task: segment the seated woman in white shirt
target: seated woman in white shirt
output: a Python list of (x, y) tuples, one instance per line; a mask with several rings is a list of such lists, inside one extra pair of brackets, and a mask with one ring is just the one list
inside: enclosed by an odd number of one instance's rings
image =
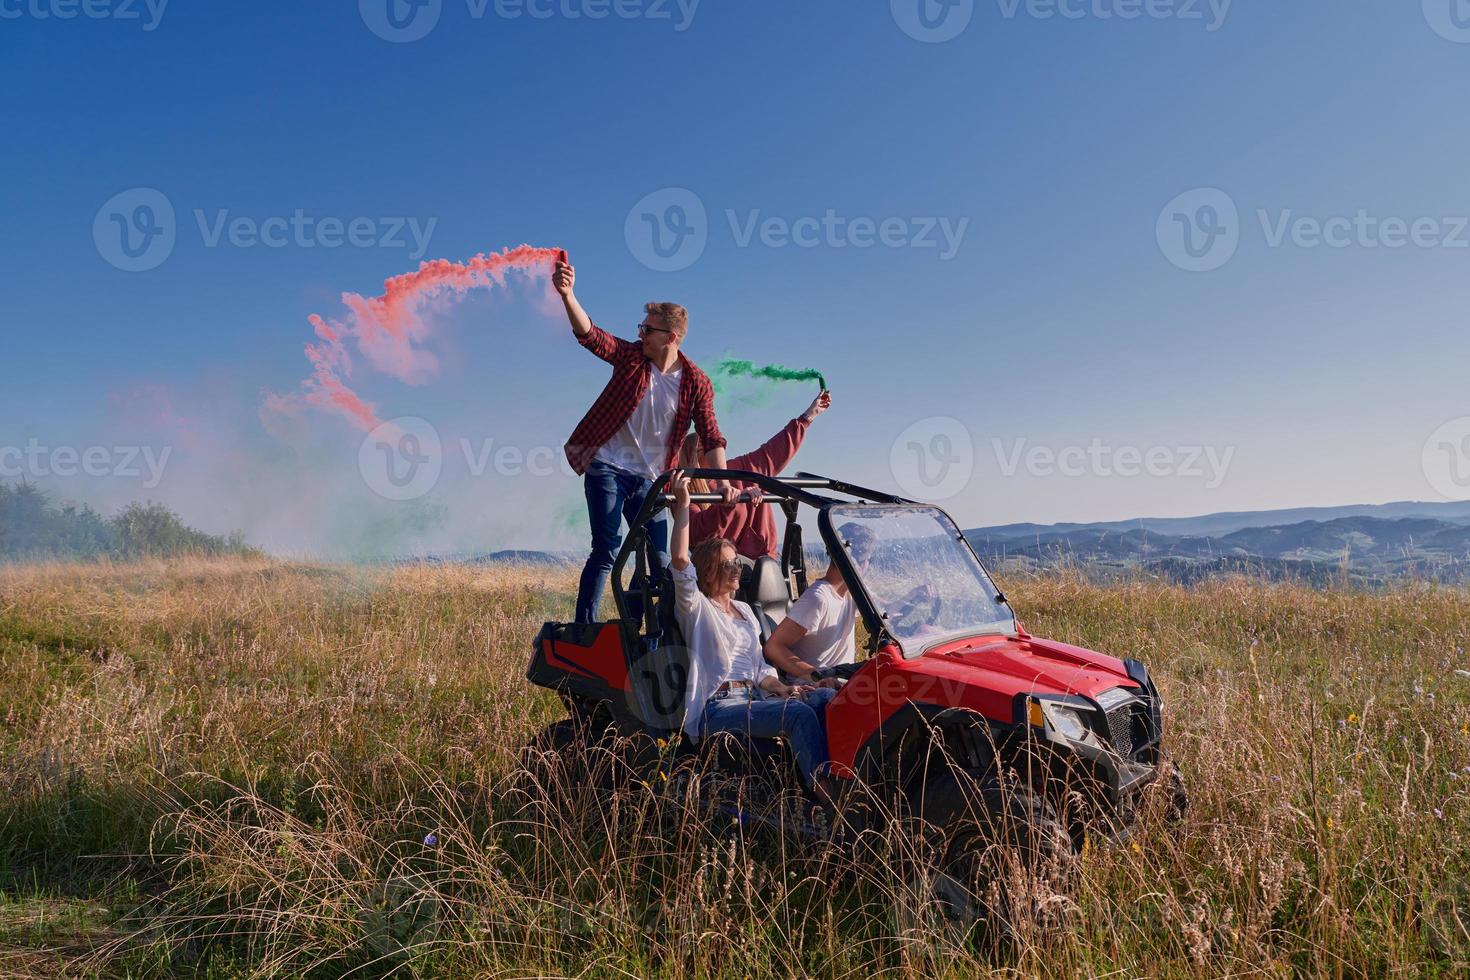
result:
[(730, 732), (751, 737), (784, 737), (795, 756), (802, 777), (809, 789), (816, 789), (819, 770), (829, 759), (827, 740), (816, 709), (835, 693), (829, 690), (783, 684), (763, 656), (757, 617), (747, 604), (733, 598), (739, 586), (741, 566), (733, 543), (718, 538), (703, 542), (691, 557), (689, 546), (690, 488), (688, 478), (676, 471), (670, 484), (675, 500), (670, 565), (675, 588), (675, 612), (690, 654), (684, 731), (697, 740), (716, 732)]

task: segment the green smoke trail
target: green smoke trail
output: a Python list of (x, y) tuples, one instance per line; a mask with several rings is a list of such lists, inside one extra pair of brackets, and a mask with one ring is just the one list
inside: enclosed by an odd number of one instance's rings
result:
[(575, 500), (564, 501), (557, 506), (553, 519), (559, 532), (578, 539), (584, 539), (590, 532), (590, 523), (584, 501), (579, 498)]
[(818, 381), (822, 391), (827, 389), (827, 384), (822, 374), (814, 369), (792, 369), (777, 365), (768, 365), (757, 368), (752, 361), (725, 358), (715, 367), (710, 376), (717, 393), (721, 390), (721, 382), (738, 377), (762, 378), (777, 381)]

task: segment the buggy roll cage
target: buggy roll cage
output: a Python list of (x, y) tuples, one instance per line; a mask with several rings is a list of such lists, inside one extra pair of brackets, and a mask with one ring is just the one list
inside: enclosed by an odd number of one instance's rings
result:
[[(802, 503), (818, 510), (818, 527), (829, 554), (839, 567), (872, 639), (872, 652), (894, 641), (877, 604), (854, 569), (847, 545), (832, 525), (828, 509), (834, 505), (933, 506), (843, 481), (802, 472), (791, 478), (772, 477), (748, 471), (721, 469), (682, 469), (683, 474), (691, 479), (726, 480), (759, 486), (765, 504), (779, 505), (787, 519), (780, 563), (789, 583), (794, 578), (798, 596), (808, 588), (802, 532), (796, 516)], [(658, 583), (648, 582), (645, 525), (661, 511), (673, 505), (673, 495), (665, 492), (673, 472), (664, 472), (653, 483), (615, 561), (610, 580), (620, 622), (649, 638), (661, 637), (662, 629), (653, 599), (658, 593)], [(718, 504), (724, 500), (718, 493), (691, 494), (691, 503)], [(634, 561), (634, 589), (624, 590), (621, 577), (630, 559)], [(629, 590), (641, 597), (641, 622), (629, 611)], [(985, 567), (962, 532), (959, 537), (981, 567)], [(750, 503), (750, 494), (744, 491), (737, 499), (739, 503)], [(849, 499), (830, 496), (816, 491), (840, 494)]]

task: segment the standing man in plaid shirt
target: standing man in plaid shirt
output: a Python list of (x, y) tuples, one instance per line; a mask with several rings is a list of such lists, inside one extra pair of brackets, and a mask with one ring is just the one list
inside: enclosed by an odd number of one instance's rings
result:
[[(574, 334), (582, 346), (613, 366), (613, 375), (564, 448), (573, 470), (583, 476), (593, 544), (580, 578), (575, 621), (591, 624), (622, 540), (621, 527), (625, 517), (631, 525), (655, 479), (674, 465), (691, 421), (700, 435), (706, 468), (724, 469), (726, 441), (719, 430), (713, 407), (713, 388), (707, 376), (678, 349), (687, 332), (687, 310), (673, 303), (650, 303), (638, 328), (640, 343), (621, 340), (595, 326), (574, 295), (575, 269), (565, 262), (555, 263), (553, 286), (561, 294)], [(667, 523), (662, 516), (648, 523), (648, 572), (657, 582), (668, 563)], [(713, 488), (732, 504), (739, 492), (722, 480)]]

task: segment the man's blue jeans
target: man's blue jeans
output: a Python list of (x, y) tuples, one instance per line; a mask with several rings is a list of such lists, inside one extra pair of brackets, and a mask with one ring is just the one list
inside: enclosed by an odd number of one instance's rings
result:
[(810, 788), (819, 768), (829, 761), (828, 742), (822, 718), (826, 704), (837, 692), (823, 688), (808, 692), (805, 698), (785, 698), (768, 695), (756, 689), (752, 695), (743, 691), (719, 692), (706, 703), (701, 723), (701, 738), (717, 732), (728, 732), (750, 738), (784, 737), (791, 749), (803, 779)]
[[(591, 529), (592, 548), (581, 575), (575, 617), (578, 623), (596, 623), (597, 608), (622, 542), (621, 528), (625, 518), (631, 528), (652, 486), (651, 480), (594, 459), (586, 470), (584, 484)], [(655, 583), (660, 583), (668, 562), (667, 521), (662, 517), (648, 522), (646, 556), (650, 579)], [(629, 612), (641, 616), (642, 606), (636, 597), (630, 596)], [(635, 577), (631, 588), (641, 590), (643, 582)]]

